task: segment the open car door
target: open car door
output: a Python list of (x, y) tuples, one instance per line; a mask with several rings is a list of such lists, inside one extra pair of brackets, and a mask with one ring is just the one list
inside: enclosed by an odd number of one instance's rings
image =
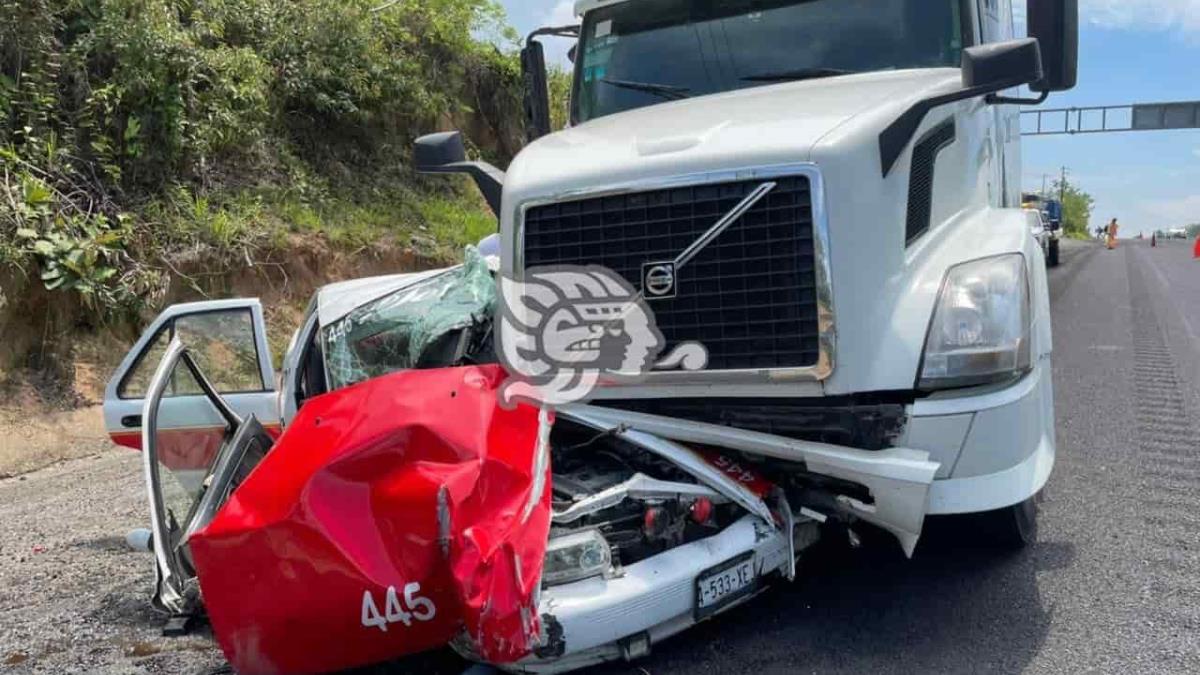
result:
[[(267, 454), (274, 441), (253, 415), (242, 419), (219, 394), (177, 335), (171, 340), (149, 383), (143, 407), (142, 449), (144, 471), (151, 517), (152, 542), (158, 572), (154, 600), (156, 606), (176, 616), (189, 615), (198, 603), (195, 568), (188, 546), (190, 535), (211, 522), (217, 511)], [(163, 433), (158, 425), (169, 399), (164, 396), (185, 376), (201, 391), (193, 407), (221, 420), (219, 445), (213, 460), (198, 481), (198, 489), (193, 492), (177, 480), (175, 472), (165, 471), (160, 451), (172, 437), (171, 432)]]
[[(143, 448), (143, 410), (151, 380), (172, 339), (178, 338), (231, 410), (241, 418), (255, 417), (267, 432), (275, 437), (281, 432), (274, 372), (266, 339), (262, 306), (256, 298), (192, 303), (170, 306), (154, 320), (119, 366), (105, 389), (104, 414), (106, 429), (116, 443), (135, 449)], [(199, 494), (200, 485), (224, 440), (227, 426), (192, 374), (185, 368), (174, 370), (165, 385), (159, 410), (157, 435), (160, 461), (192, 497)]]

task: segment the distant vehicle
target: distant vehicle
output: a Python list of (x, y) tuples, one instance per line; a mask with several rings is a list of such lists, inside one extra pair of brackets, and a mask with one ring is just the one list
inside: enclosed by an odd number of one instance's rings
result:
[(1030, 232), (1042, 250), (1047, 265), (1050, 265), (1050, 249), (1052, 241), (1052, 234), (1043, 218), (1042, 212), (1036, 208), (1025, 208), (1024, 212), (1028, 221)]
[(1057, 267), (1059, 263), (1060, 241), (1063, 233), (1062, 220), (1062, 204), (1056, 199), (1045, 199), (1038, 194), (1024, 193), (1022, 197), (1022, 207), (1027, 210), (1037, 210), (1040, 214), (1043, 228), (1047, 231), (1048, 235), (1046, 244), (1044, 248), (1048, 267)]
[(1165, 238), (1170, 239), (1188, 240), (1188, 235), (1187, 230), (1184, 228), (1174, 228), (1166, 231)]

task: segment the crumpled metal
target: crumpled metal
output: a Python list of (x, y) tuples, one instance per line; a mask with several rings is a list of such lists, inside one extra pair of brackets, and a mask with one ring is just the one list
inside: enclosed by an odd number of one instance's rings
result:
[[(505, 376), (498, 366), (400, 372), (307, 401), (278, 442), (207, 527), (192, 536), (189, 543), (204, 601), (218, 642), (237, 673), (322, 672), (376, 663), (447, 644), (452, 638), (466, 636), (482, 660), (507, 664), (528, 655), (537, 646), (541, 629), (535, 606), (550, 523), (549, 413), (524, 404), (508, 411), (497, 405), (496, 393)], [(387, 606), (390, 587), (400, 610), (409, 614), (408, 626)], [(417, 609), (406, 602), (405, 588), (417, 583)], [(367, 595), (379, 613), (368, 618)]]

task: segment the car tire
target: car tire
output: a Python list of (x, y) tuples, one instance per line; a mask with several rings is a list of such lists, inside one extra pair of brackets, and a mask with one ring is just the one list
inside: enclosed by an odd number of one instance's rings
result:
[(983, 529), (990, 543), (998, 548), (1006, 550), (1021, 550), (1036, 543), (1038, 534), (1038, 497), (1036, 496), (1018, 504), (985, 514), (985, 525)]
[(1059, 249), (1059, 241), (1053, 239), (1050, 243), (1047, 258), (1048, 267), (1056, 267), (1060, 264)]

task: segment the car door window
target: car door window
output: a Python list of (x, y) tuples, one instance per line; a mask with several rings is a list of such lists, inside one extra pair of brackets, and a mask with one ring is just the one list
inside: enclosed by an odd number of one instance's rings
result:
[[(260, 368), (251, 313), (247, 310), (216, 312), (183, 316), (174, 322), (175, 332), (194, 358), (197, 364), (219, 393), (261, 392), (265, 390)], [(194, 379), (190, 378), (187, 386), (196, 387), (185, 391), (188, 395), (202, 393)]]
[[(119, 390), (119, 396), (125, 400), (144, 397), (151, 378), (171, 338), (178, 335), (218, 392), (225, 394), (259, 392), (266, 391), (260, 367), (252, 315), (248, 309), (239, 309), (184, 315), (163, 326), (126, 377)], [(186, 369), (175, 369), (164, 397), (193, 396), (203, 393), (200, 386)]]
[(142, 398), (146, 395), (151, 380), (157, 367), (165, 352), (170, 339), (169, 326), (158, 333), (143, 353), (138, 362), (131, 370), (123, 382), (119, 390), (120, 397), (124, 399)]

